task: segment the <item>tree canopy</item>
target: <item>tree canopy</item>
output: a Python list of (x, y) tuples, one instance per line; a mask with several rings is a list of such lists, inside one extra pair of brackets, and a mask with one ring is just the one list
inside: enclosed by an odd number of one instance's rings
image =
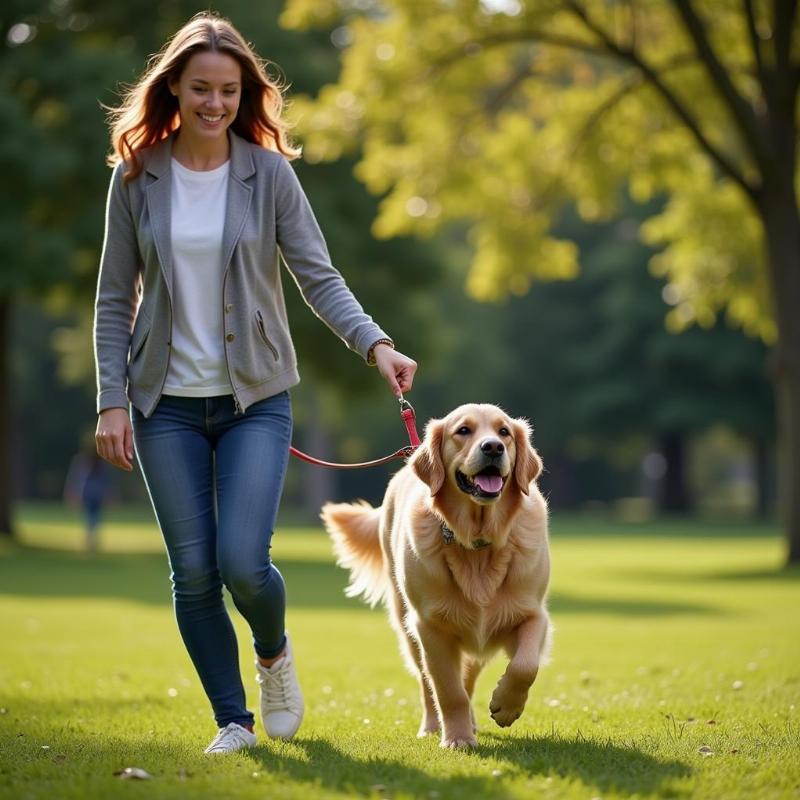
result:
[(410, 0), (289, 0), (281, 22), (291, 27), (328, 26), (343, 49), (339, 79), (295, 107), (309, 157), (323, 160), (358, 151), (357, 175), (373, 192), (383, 195), (373, 230), (381, 237), (413, 232), (426, 236), (451, 220), (466, 220), (474, 253), (466, 281), (472, 295), (488, 300), (527, 292), (534, 280), (574, 278), (581, 258), (573, 241), (555, 236), (553, 224), (572, 205), (585, 221), (601, 220), (616, 213), (627, 192), (638, 201), (663, 196), (667, 203), (640, 227), (645, 242), (660, 247), (649, 266), (664, 279), (670, 329), (679, 331), (694, 322), (710, 328), (720, 316), (775, 345), (773, 363), (780, 432), (783, 499), (790, 561), (800, 561), (800, 370), (800, 213), (797, 200), (798, 88), (800, 84), (800, 25), (796, 0), (479, 0), (442, 0), (425, 4)]

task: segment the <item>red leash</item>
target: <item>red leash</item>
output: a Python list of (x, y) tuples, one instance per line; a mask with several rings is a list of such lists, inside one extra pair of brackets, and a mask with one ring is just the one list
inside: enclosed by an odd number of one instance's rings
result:
[(377, 466), (398, 459), (409, 457), (420, 446), (420, 440), (417, 433), (415, 412), (412, 406), (401, 395), (399, 399), (402, 418), (406, 428), (410, 444), (387, 456), (370, 461), (350, 464), (330, 462), (318, 459), (306, 454), (294, 447), (290, 447), (290, 453), (299, 459), (318, 466), (341, 469), (353, 469)]

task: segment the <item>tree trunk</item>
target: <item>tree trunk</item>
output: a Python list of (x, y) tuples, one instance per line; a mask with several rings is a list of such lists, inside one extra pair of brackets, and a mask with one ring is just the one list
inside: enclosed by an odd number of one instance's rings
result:
[(12, 448), (11, 443), (14, 426), (11, 419), (11, 367), (10, 363), (12, 310), (14, 306), (9, 295), (0, 296), (0, 535), (9, 536), (13, 535), (12, 522)]
[(785, 179), (778, 175), (771, 185), (766, 180), (761, 208), (765, 230), (769, 265), (771, 273), (778, 333), (778, 343), (775, 348), (773, 377), (776, 394), (777, 421), (779, 502), (787, 543), (787, 560), (789, 564), (800, 563), (800, 220), (793, 183), (794, 170), (787, 169)]
[(659, 438), (660, 450), (666, 461), (666, 471), (662, 482), (659, 500), (659, 511), (663, 513), (687, 513), (692, 510), (693, 504), (686, 480), (686, 445), (684, 433), (664, 433)]
[(756, 492), (754, 514), (758, 520), (765, 520), (769, 517), (772, 510), (774, 497), (773, 490), (773, 480), (772, 449), (769, 442), (763, 438), (754, 438), (752, 442), (752, 453), (754, 476)]

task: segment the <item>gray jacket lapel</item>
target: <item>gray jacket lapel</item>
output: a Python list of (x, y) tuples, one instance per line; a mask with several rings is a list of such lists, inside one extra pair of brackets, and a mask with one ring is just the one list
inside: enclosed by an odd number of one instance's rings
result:
[(223, 270), (227, 271), (235, 247), (243, 230), (252, 196), (253, 188), (244, 181), (255, 174), (255, 168), (251, 154), (244, 141), (229, 129), (230, 148), (230, 171), (228, 183), (225, 220), (222, 240)]
[(156, 248), (163, 276), (169, 292), (172, 296), (172, 279), (173, 271), (171, 241), (171, 172), (170, 165), (173, 136), (171, 135), (153, 148), (145, 165), (146, 172), (156, 178), (146, 186), (146, 202)]

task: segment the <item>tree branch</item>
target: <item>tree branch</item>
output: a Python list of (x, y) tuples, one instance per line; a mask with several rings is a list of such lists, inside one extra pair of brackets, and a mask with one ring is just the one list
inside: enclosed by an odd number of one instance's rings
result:
[(600, 40), (608, 51), (619, 59), (634, 65), (650, 82), (689, 130), (699, 145), (719, 167), (726, 174), (739, 185), (755, 203), (759, 188), (750, 183), (727, 156), (710, 142), (700, 128), (698, 123), (677, 96), (662, 79), (662, 75), (639, 55), (635, 50), (621, 47), (598, 25), (592, 20), (578, 2), (567, 0), (567, 5)]
[(764, 142), (761, 129), (752, 108), (735, 87), (727, 71), (712, 48), (703, 24), (689, 0), (671, 0), (677, 9), (685, 27), (697, 50), (699, 57), (739, 126), (745, 141), (748, 145), (757, 163), (762, 164), (766, 156)]
[(549, 33), (535, 29), (526, 29), (493, 34), (480, 39), (473, 39), (441, 57), (431, 61), (431, 69), (425, 77), (437, 74), (442, 70), (465, 57), (478, 53), (481, 49), (515, 43), (538, 42), (558, 47), (589, 53), (600, 56), (608, 56), (606, 49), (573, 37)]
[(767, 78), (761, 47), (761, 40), (758, 33), (753, 4), (752, 0), (743, 0), (743, 5), (750, 39), (756, 65), (756, 71), (763, 88), (765, 85)]
[(532, 62), (529, 60), (515, 70), (513, 74), (505, 84), (497, 88), (496, 94), (487, 101), (485, 109), (486, 113), (490, 115), (495, 115), (503, 106), (516, 89), (525, 79), (534, 75), (535, 73), (533, 69)]
[(791, 68), (790, 64), (791, 58), (791, 43), (797, 8), (797, 0), (774, 0), (773, 6), (774, 20), (774, 42), (776, 61), (776, 72), (780, 75), (789, 73)]

